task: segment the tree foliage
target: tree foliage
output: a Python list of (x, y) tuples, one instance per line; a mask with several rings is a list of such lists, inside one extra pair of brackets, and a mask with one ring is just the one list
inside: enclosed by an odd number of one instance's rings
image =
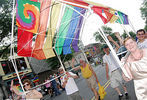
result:
[[(136, 34), (134, 32), (130, 31), (129, 33), (131, 37), (135, 39), (136, 38)], [(128, 36), (124, 30), (124, 34), (123, 32), (122, 36), (125, 40), (126, 36), (127, 38)]]
[(143, 5), (140, 9), (141, 11), (142, 17), (145, 21), (145, 25), (146, 24), (144, 29), (147, 31), (147, 0), (144, 0)]
[[(103, 39), (98, 31), (94, 33), (93, 36), (94, 36), (96, 41), (100, 41), (101, 43), (105, 43), (104, 39)], [(112, 29), (110, 27), (102, 26), (102, 29), (104, 33), (108, 35), (112, 34)]]
[(11, 30), (12, 18), (12, 6), (13, 2), (12, 4), (13, 0), (0, 0), (0, 44), (5, 37), (9, 37), (10, 35)]

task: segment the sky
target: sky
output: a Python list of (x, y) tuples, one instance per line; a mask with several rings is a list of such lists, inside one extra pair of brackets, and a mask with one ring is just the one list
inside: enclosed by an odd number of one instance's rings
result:
[[(131, 31), (132, 29), (132, 32), (134, 27), (134, 29), (135, 31), (139, 29), (143, 29), (145, 25), (145, 21), (141, 18), (141, 13), (140, 8), (143, 1), (144, 0), (90, 0), (101, 4), (102, 4), (106, 6), (108, 6), (112, 8), (120, 11), (128, 15), (129, 19), (130, 19), (131, 23), (133, 27), (133, 29), (130, 25), (125, 25), (125, 27), (127, 31)], [(87, 45), (91, 43), (95, 43), (96, 42), (93, 36), (93, 32), (94, 34), (97, 30), (99, 26), (100, 28), (103, 24), (104, 25), (102, 21), (99, 16), (95, 14), (92, 14), (86, 19), (85, 24), (83, 30), (82, 36), (81, 38), (84, 45)], [(116, 23), (117, 24), (108, 24), (110, 23), (106, 24), (106, 26), (111, 27), (114, 33), (115, 32), (119, 32), (121, 34), (123, 33), (123, 29), (124, 29), (121, 25)]]

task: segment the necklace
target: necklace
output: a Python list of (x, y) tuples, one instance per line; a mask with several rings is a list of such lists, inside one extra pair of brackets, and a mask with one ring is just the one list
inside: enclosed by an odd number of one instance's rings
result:
[(136, 61), (141, 60), (141, 59), (143, 56), (143, 50), (140, 50), (138, 56), (134, 56), (131, 52), (131, 56), (135, 62)]

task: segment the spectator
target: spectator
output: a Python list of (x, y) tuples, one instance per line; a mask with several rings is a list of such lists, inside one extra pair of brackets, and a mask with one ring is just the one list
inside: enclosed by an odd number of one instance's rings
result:
[(46, 85), (45, 83), (46, 91), (50, 96), (51, 97), (53, 97), (53, 91), (51, 85), (51, 83), (48, 77), (45, 81), (46, 82), (48, 83)]
[(138, 39), (138, 42), (137, 40), (138, 47), (144, 49), (142, 48), (147, 48), (147, 42), (145, 30), (141, 29), (137, 31), (137, 35), (136, 35)]
[(57, 83), (55, 79), (53, 80), (54, 77), (51, 75), (50, 74), (50, 79), (51, 81), (52, 79), (51, 84), (55, 93), (55, 97), (56, 96), (61, 94), (58, 88), (57, 87)]

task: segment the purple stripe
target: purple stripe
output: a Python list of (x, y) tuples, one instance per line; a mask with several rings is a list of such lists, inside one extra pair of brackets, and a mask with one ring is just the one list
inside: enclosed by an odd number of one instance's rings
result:
[[(78, 41), (79, 37), (79, 36), (81, 28), (83, 21), (83, 16), (81, 16), (77, 27), (77, 30), (76, 30), (74, 38), (75, 38), (72, 43), (72, 46), (75, 52), (78, 52), (79, 51), (78, 44), (79, 39)], [(83, 14), (85, 13), (86, 9), (84, 9), (80, 12)]]
[(124, 17), (124, 24), (129, 24), (128, 20), (128, 16), (126, 15), (122, 16)]
[(34, 22), (34, 18), (35, 16), (31, 13), (33, 12), (28, 11), (28, 14), (31, 16), (29, 17), (33, 19), (30, 19), (33, 21), (30, 23), (26, 23), (23, 21), (22, 20), (18, 14), (18, 11), (16, 14), (16, 19), (19, 21), (20, 25), (20, 26), (25, 27), (28, 29), (31, 29), (33, 26)]

